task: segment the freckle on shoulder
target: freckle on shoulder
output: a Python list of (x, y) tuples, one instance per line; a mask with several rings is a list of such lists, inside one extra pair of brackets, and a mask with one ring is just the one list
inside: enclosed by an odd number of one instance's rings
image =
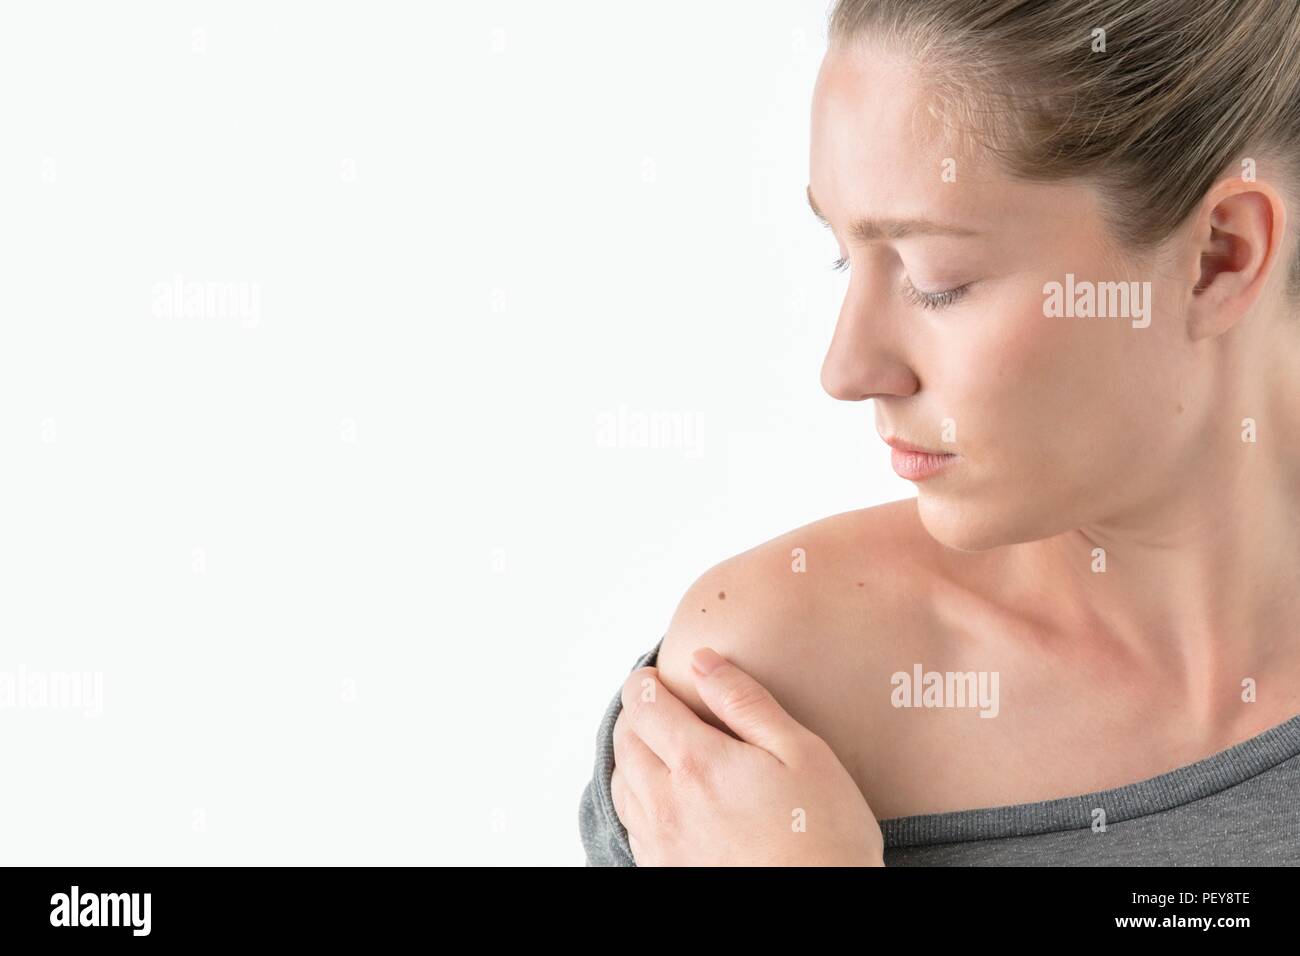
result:
[(762, 682), (784, 703), (792, 700), (797, 709), (842, 648), (846, 599), (849, 617), (859, 620), (863, 601), (875, 602), (879, 593), (895, 591), (896, 563), (891, 556), (906, 533), (909, 508), (915, 516), (914, 501), (906, 500), (873, 508), (837, 514), (794, 529), (722, 561), (705, 571), (686, 591), (663, 638), (657, 663), (665, 687), (712, 725), (722, 727), (695, 692), (689, 657), (700, 646), (710, 646)]

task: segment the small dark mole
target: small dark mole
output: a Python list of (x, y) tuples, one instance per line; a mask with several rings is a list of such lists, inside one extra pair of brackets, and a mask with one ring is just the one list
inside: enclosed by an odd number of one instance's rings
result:
[(859, 587), (863, 587), (864, 586), (864, 582), (857, 582), (857, 586)]
[(701, 608), (701, 611), (702, 613), (706, 613), (706, 609), (705, 608)]
[(721, 600), (725, 600), (725, 592), (720, 591), (718, 595), (718, 599)]

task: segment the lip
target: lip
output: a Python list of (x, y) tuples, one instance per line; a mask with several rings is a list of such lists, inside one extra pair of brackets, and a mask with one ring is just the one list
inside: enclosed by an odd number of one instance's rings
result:
[(957, 462), (959, 456), (953, 453), (934, 452), (893, 437), (883, 439), (891, 448), (891, 464), (897, 474), (906, 480), (921, 481), (939, 474)]

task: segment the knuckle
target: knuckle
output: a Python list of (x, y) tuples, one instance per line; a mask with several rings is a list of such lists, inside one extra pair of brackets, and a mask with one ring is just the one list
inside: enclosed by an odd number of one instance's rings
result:
[(647, 801), (644, 807), (646, 816), (657, 833), (669, 833), (675, 831), (679, 817), (675, 804), (669, 796), (657, 795), (655, 797)]
[(702, 756), (694, 751), (687, 751), (679, 757), (672, 769), (674, 779), (678, 785), (701, 785), (707, 780), (709, 773), (709, 764)]
[(675, 793), (684, 799), (695, 801), (716, 802), (722, 784), (721, 775), (723, 771), (722, 754), (710, 749), (693, 749), (680, 756), (671, 769), (670, 780)]
[(762, 685), (755, 682), (745, 682), (730, 686), (724, 690), (722, 698), (722, 706), (729, 711), (736, 713), (745, 713), (766, 703), (770, 694)]

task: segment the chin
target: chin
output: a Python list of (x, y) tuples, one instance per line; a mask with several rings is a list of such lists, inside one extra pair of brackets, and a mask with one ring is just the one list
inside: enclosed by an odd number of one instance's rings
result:
[(920, 521), (928, 533), (939, 543), (951, 549), (964, 552), (980, 552), (1011, 544), (1040, 539), (1053, 535), (1054, 531), (1031, 527), (1027, 515), (1022, 512), (1007, 512), (963, 499), (960, 495), (953, 495), (919, 489), (917, 503)]

